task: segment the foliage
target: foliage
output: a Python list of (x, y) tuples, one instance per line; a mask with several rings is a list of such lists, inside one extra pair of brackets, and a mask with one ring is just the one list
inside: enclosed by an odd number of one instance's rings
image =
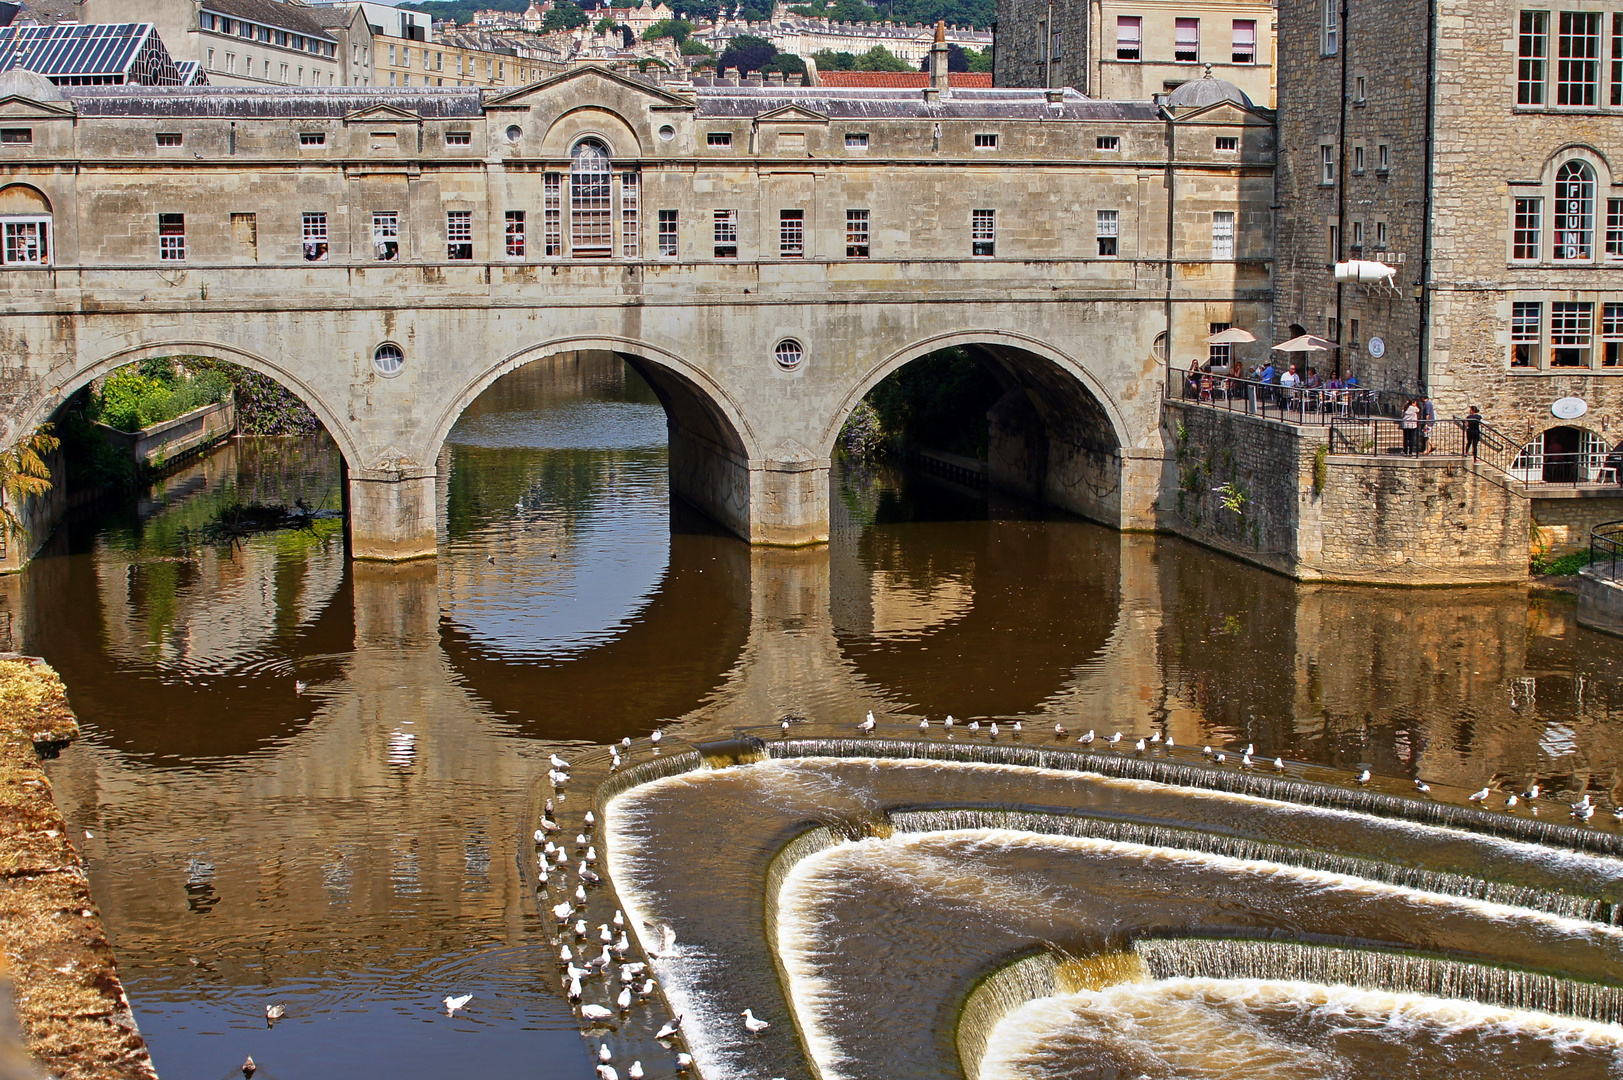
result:
[(689, 39), (680, 45), (680, 54), (686, 56), (715, 56), (714, 50), (701, 42), (693, 39)]
[(307, 435), (322, 429), (320, 421), (298, 396), (273, 379), (235, 364), (208, 357), (184, 357), (184, 364), (194, 372), (217, 372), (228, 380), (235, 392), (238, 430), (240, 434), (258, 436)]
[(1243, 515), (1247, 497), (1244, 491), (1232, 482), (1228, 482), (1214, 489), (1219, 494), (1224, 508), (1238, 515)]
[(45, 424), (10, 448), (0, 452), (0, 492), (5, 496), (0, 502), (0, 527), (9, 539), (21, 542), (27, 537), (27, 531), (18, 513), (30, 498), (41, 497), (49, 493), (53, 486), (50, 468), (44, 459), (56, 451), (61, 442), (53, 433), (53, 425)]
[(1580, 569), (1591, 562), (1591, 551), (1587, 547), (1554, 559), (1548, 559), (1545, 553), (1537, 554), (1532, 561), (1532, 568), (1535, 573), (1550, 576), (1570, 576), (1578, 573)]
[(1314, 494), (1321, 495), (1327, 482), (1328, 472), (1327, 468), (1328, 448), (1327, 444), (1320, 444), (1314, 451), (1312, 482)]
[(987, 412), (1002, 394), (1002, 387), (976, 358), (956, 347), (931, 354), (903, 367), (875, 387), (847, 420), (840, 437), (840, 446), (850, 451), (860, 447), (862, 456), (873, 458), (907, 446), (920, 445), (984, 460), (987, 448)]
[(719, 70), (736, 68), (741, 75), (760, 70), (778, 54), (776, 46), (766, 39), (751, 35), (739, 35), (730, 39), (717, 64)]
[[(974, 50), (966, 50), (956, 44), (948, 42), (947, 46), (948, 56), (948, 71), (954, 73), (968, 72), (974, 70), (969, 64), (972, 56), (978, 59), (984, 55)], [(927, 73), (930, 69), (930, 60), (927, 55), (919, 64), (918, 70)], [(991, 71), (989, 54), (984, 61), (985, 67), (979, 70)]]
[(792, 53), (781, 52), (760, 69), (764, 72), (782, 72), (787, 75), (805, 75), (807, 70), (805, 61), (797, 55)]
[(820, 70), (847, 71), (885, 71), (908, 72), (914, 70), (912, 66), (882, 46), (877, 46), (858, 56), (847, 52), (833, 52), (829, 50), (821, 50), (812, 55)]
[(594, 26), (594, 31), (599, 34), (606, 34), (614, 31), (617, 25), (612, 17), (608, 16), (603, 16)]
[(677, 18), (661, 20), (649, 26), (642, 34), (642, 40), (651, 42), (664, 38), (671, 38), (679, 45), (685, 43), (691, 35), (695, 25), (687, 19)]
[(165, 373), (165, 368), (146, 363), (141, 368), (154, 374), (122, 370), (109, 377), (92, 403), (92, 416), (120, 431), (135, 432), (151, 425), (174, 419), (195, 409), (224, 400), (231, 392), (231, 383), (222, 373), (211, 371), (184, 377)]
[[(969, 72), (990, 74), (993, 70), (993, 60), (992, 49), (981, 50), (967, 49), (962, 50), (965, 57), (966, 65), (965, 70)], [(954, 49), (957, 46), (949, 46)]]
[(570, 0), (558, 0), (554, 7), (545, 13), (543, 24), (543, 32), (549, 32), (574, 29), (586, 25), (588, 17), (581, 5)]

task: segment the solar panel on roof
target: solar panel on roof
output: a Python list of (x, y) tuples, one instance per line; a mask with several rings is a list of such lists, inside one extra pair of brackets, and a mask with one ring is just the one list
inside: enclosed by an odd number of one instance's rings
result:
[(124, 76), (154, 30), (150, 23), (121, 23), (117, 24), (76, 24), (53, 26), (0, 27), (0, 71), (23, 67), (45, 76)]

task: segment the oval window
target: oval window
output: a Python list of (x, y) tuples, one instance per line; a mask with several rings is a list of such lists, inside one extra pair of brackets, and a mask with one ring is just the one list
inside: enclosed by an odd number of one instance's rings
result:
[(674, 139), (676, 134), (674, 127), (670, 125), (665, 125), (659, 128), (658, 133), (659, 138), (663, 141), (668, 142)]
[(792, 339), (785, 339), (778, 343), (775, 349), (775, 359), (779, 366), (785, 370), (792, 370), (796, 368), (802, 363), (804, 356), (803, 346), (799, 342)]
[(396, 345), (392, 343), (384, 343), (375, 350), (373, 360), (374, 368), (382, 375), (386, 377), (393, 377), (399, 374), (403, 368), (404, 360), (403, 351)]
[(509, 142), (516, 143), (522, 138), (523, 130), (520, 126), (515, 124), (507, 127), (505, 134)]

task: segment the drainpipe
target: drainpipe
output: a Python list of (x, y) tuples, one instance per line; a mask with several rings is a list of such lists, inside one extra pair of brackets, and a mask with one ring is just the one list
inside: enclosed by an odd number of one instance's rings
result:
[(1166, 344), (1167, 384), (1171, 384), (1175, 353), (1173, 334), (1173, 292), (1175, 268), (1173, 258), (1175, 227), (1174, 217), (1176, 180), (1175, 165), (1176, 130), (1170, 108), (1163, 103), (1161, 107), (1166, 116), (1165, 133), (1167, 162), (1166, 175), (1166, 218), (1164, 294), (1164, 313)]
[(1429, 396), (1429, 378), (1428, 365), (1431, 268), (1429, 258), (1433, 225), (1436, 72), (1437, 32), (1437, 0), (1427, 0), (1427, 42), (1425, 118), (1425, 152), (1424, 156), (1425, 184), (1423, 203), (1423, 221), (1420, 275), (1418, 283), (1419, 325), (1417, 367), (1418, 391)]
[(1053, 84), (1053, 66), (1052, 47), (1055, 36), (1053, 23), (1054, 15), (1054, 7), (1053, 0), (1049, 0), (1047, 7), (1047, 17), (1044, 23), (1044, 32), (1046, 39), (1043, 45), (1043, 53), (1045, 66), (1044, 73), (1044, 88), (1051, 88)]
[[(1333, 254), (1332, 262), (1340, 262), (1349, 242), (1347, 234), (1347, 189), (1350, 179), (1348, 171), (1347, 125), (1349, 57), (1351, 43), (1350, 32), (1350, 0), (1340, 0), (1340, 95), (1338, 124), (1337, 249)], [(1336, 341), (1339, 345), (1345, 336), (1344, 297), (1344, 284), (1337, 279), (1335, 286)], [(1344, 349), (1336, 349), (1336, 370), (1338, 379), (1342, 370)]]

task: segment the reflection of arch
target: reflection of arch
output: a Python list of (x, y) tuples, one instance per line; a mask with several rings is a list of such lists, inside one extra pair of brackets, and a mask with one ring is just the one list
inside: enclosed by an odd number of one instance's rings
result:
[(172, 340), (131, 346), (117, 351), (78, 371), (56, 385), (46, 388), (16, 430), (27, 431), (48, 420), (73, 394), (93, 380), (130, 364), (153, 358), (186, 355), (212, 356), (234, 363), (272, 379), (294, 393), (313, 411), (337, 444), (346, 462), (359, 468), (362, 464), (359, 450), (348, 429), (312, 388), (290, 372), (262, 356), (231, 344), (193, 340)]
[[(848, 416), (865, 395), (886, 378), (911, 362), (929, 354), (956, 346), (973, 348), (999, 362), (1010, 375), (1015, 372), (1009, 365), (1022, 366), (1018, 353), (1050, 362), (1049, 366), (1068, 374), (1093, 401), (1107, 423), (1109, 437), (1115, 447), (1134, 444), (1136, 440), (1120, 409), (1107, 390), (1079, 360), (1040, 340), (1006, 330), (972, 330), (944, 334), (917, 342), (893, 353), (869, 370), (838, 407), (821, 441), (820, 453), (831, 455), (840, 430)], [(1026, 374), (1042, 369), (1026, 362)]]
[(53, 212), (48, 198), (38, 189), (26, 184), (14, 183), (0, 188), (0, 215), (48, 215)]

